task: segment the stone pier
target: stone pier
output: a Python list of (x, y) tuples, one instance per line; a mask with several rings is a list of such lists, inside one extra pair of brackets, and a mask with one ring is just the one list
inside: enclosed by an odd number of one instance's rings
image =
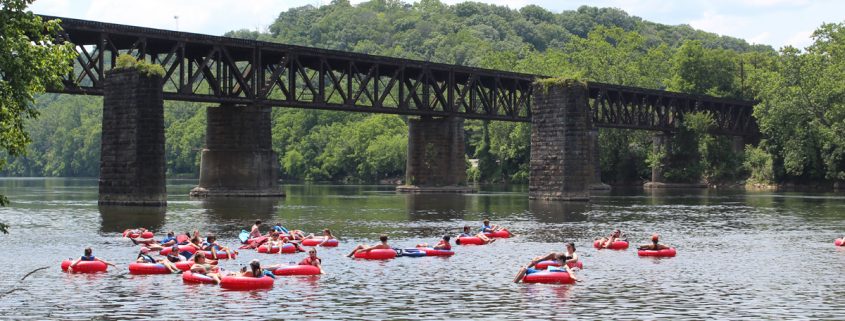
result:
[(590, 184), (594, 179), (595, 169), (591, 161), (592, 140), (590, 139), (591, 121), (586, 84), (572, 80), (548, 80), (534, 85), (534, 103), (532, 107), (532, 125), (529, 188), (529, 199), (539, 200), (590, 201)]
[(590, 149), (589, 153), (590, 157), (589, 162), (593, 167), (593, 174), (590, 186), (590, 190), (609, 190), (612, 188), (607, 184), (603, 183), (601, 179), (600, 148), (599, 137), (599, 131), (598, 127), (594, 127), (589, 131), (590, 145)]
[(269, 107), (223, 105), (219, 107), (207, 109), (206, 147), (202, 150), (199, 185), (190, 191), (190, 195), (194, 197), (222, 196), (243, 197), (262, 197), (285, 196), (278, 184), (278, 158), (271, 148), (271, 116)]
[(134, 69), (120, 69), (107, 72), (103, 85), (104, 90), (101, 147), (101, 154), (98, 203), (102, 205), (143, 206), (166, 206), (167, 202), (165, 172), (163, 94), (160, 77), (151, 77), (143, 75)]
[(453, 193), (464, 193), (475, 192), (473, 188), (466, 186), (466, 175), (465, 144), (463, 124), (463, 118), (442, 118), (420, 117), (422, 118), (409, 120), (408, 152), (407, 156), (405, 185), (396, 187), (398, 192), (417, 193), (434, 193), (438, 192)]

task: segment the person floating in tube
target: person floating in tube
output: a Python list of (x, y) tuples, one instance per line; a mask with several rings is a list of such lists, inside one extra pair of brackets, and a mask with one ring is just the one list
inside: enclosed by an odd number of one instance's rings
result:
[(116, 268), (116, 265), (112, 263), (93, 256), (91, 247), (84, 249), (84, 255), (78, 259), (73, 261), (70, 265), (67, 270), (72, 271), (80, 262), (87, 261), (98, 261)]
[(579, 257), (576, 251), (574, 243), (566, 243), (566, 253), (553, 252), (541, 257), (536, 257), (526, 266), (522, 267), (514, 279), (514, 283), (519, 283), (527, 275), (542, 271), (538, 269), (532, 268), (539, 262), (547, 260), (553, 260), (558, 261), (560, 267), (549, 266), (548, 271), (567, 272), (572, 279), (576, 281), (580, 281), (574, 273), (572, 268), (568, 265), (573, 265), (578, 262)]
[[(435, 250), (442, 250), (447, 251), (451, 250), (450, 239), (452, 238), (448, 235), (444, 235), (440, 241), (435, 245), (432, 248)], [(417, 244), (416, 248), (426, 248), (430, 246), (426, 243), (420, 243), (422, 244)]]
[(383, 234), (379, 238), (381, 243), (374, 246), (369, 246), (362, 244), (360, 244), (353, 249), (353, 251), (346, 256), (348, 257), (353, 257), (356, 253), (361, 252), (368, 252), (372, 250), (379, 249), (393, 249), (387, 244), (388, 236)]
[(617, 229), (611, 233), (608, 237), (604, 237), (596, 239), (599, 243), (599, 247), (602, 248), (608, 248), (615, 242), (620, 240), (624, 241), (624, 236), (619, 229)]
[(484, 244), (488, 244), (493, 242), (497, 239), (488, 237), (482, 232), (476, 234), (472, 234), (469, 226), (465, 226), (463, 227), (463, 231), (462, 233), (458, 235), (458, 239), (456, 240), (456, 244), (460, 245), (460, 238), (465, 237), (476, 237), (482, 240)]
[(640, 245), (637, 250), (652, 250), (657, 251), (665, 249), (670, 249), (670, 247), (666, 245), (662, 244), (659, 244), (659, 234), (656, 233), (652, 235), (651, 239), (652, 243)]

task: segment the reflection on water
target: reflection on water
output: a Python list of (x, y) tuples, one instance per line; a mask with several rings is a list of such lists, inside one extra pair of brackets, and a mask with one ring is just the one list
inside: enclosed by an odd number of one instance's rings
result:
[[(782, 319), (838, 319), (845, 304), (834, 295), (845, 283), (836, 267), (845, 263), (845, 251), (832, 247), (832, 239), (845, 234), (845, 196), (841, 194), (755, 193), (703, 190), (667, 191), (617, 190), (597, 194), (592, 203), (527, 201), (525, 188), (482, 187), (480, 193), (461, 195), (407, 195), (394, 193), (391, 186), (288, 185), (285, 199), (247, 198), (190, 199), (185, 195), (196, 182), (187, 180), (169, 182), (169, 205), (164, 211), (147, 208), (97, 207), (97, 180), (32, 179), (0, 179), (0, 194), (7, 194), (14, 203), (0, 210), (0, 221), (11, 223), (11, 234), (0, 236), (0, 245), (6, 258), (0, 271), (0, 319), (182, 319), (199, 317), (219, 319), (504, 319)], [(278, 279), (273, 290), (260, 292), (227, 292), (213, 286), (186, 286), (176, 275), (128, 276), (126, 265), (137, 255), (137, 248), (117, 234), (126, 228), (144, 226), (160, 232), (197, 230), (217, 234), (224, 246), (237, 247), (236, 232), (249, 227), (255, 218), (313, 232), (330, 227), (342, 241), (340, 247), (317, 249), (329, 274), (317, 277)], [(518, 236), (483, 246), (455, 246), (456, 255), (449, 258), (401, 258), (384, 262), (355, 261), (342, 256), (358, 243), (374, 243), (379, 234), (389, 234), (391, 246), (403, 248), (424, 242), (433, 243), (444, 234), (456, 234), (464, 224), (477, 228), (484, 217), (506, 226)], [(515, 271), (536, 256), (563, 249), (563, 242), (575, 242), (586, 268), (577, 275), (585, 281), (573, 286), (511, 284)], [(593, 250), (592, 239), (620, 227), (634, 244), (646, 242), (651, 233), (660, 232), (663, 242), (678, 247), (679, 256), (669, 259), (639, 259), (633, 251)], [(87, 245), (95, 248), (95, 255), (116, 262), (120, 267), (102, 275), (69, 275), (58, 272), (60, 259), (78, 256)], [(254, 258), (266, 264), (298, 262), (305, 254), (267, 255), (244, 250), (237, 260), (221, 262), (223, 269), (233, 272)], [(29, 270), (50, 266), (19, 281)], [(12, 295), (1, 295), (16, 288)]]
[(147, 207), (125, 206), (112, 206), (100, 205), (98, 207), (101, 219), (100, 231), (105, 233), (110, 232), (122, 233), (125, 230), (140, 227), (144, 227), (151, 230), (160, 230), (165, 223), (166, 207)]

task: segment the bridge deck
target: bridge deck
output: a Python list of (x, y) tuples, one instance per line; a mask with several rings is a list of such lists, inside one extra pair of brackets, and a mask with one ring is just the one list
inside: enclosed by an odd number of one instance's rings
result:
[[(117, 55), (127, 53), (162, 65), (166, 72), (162, 82), (166, 99), (187, 101), (305, 108), (429, 116), (455, 116), (465, 118), (530, 122), (532, 83), (541, 76), (298, 46), (57, 17), (43, 16), (47, 19), (61, 18), (65, 39), (75, 44), (78, 53), (73, 72), (66, 77), (65, 88), (54, 91), (62, 93), (102, 95), (102, 81), (106, 71), (113, 68)], [(754, 135), (757, 131), (751, 112), (753, 104), (749, 102), (590, 82), (589, 87), (594, 126), (674, 131), (686, 112), (710, 111), (718, 122), (713, 133), (729, 135)]]

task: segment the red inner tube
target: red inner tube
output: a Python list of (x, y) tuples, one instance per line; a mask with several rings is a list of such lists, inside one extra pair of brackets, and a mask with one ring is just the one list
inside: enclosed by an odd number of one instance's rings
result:
[[(73, 269), (72, 273), (89, 273), (106, 272), (108, 267), (105, 263), (98, 261), (79, 261)], [(69, 267), (73, 262), (73, 260), (65, 260), (61, 262), (61, 267), (63, 271), (67, 271)]]
[(845, 245), (845, 242), (842, 241), (842, 239), (836, 239), (834, 242), (835, 245), (838, 246), (843, 246), (844, 243)]
[(272, 272), (276, 275), (286, 276), (307, 275), (319, 275), (321, 270), (317, 267), (312, 265), (290, 265), (288, 266), (283, 266), (276, 269)]
[(455, 254), (453, 251), (449, 250), (439, 250), (431, 248), (419, 248), (420, 250), (425, 252), (427, 257), (428, 256), (451, 256)]
[(456, 244), (461, 245), (483, 245), (485, 244), (483, 240), (482, 240), (478, 237), (473, 236), (471, 237), (458, 237), (456, 240)]
[(175, 267), (180, 270), (185, 271), (189, 271), (194, 264), (194, 261), (189, 260), (187, 261), (183, 261), (174, 263)]
[(194, 273), (190, 271), (187, 271), (182, 274), (183, 283), (193, 283), (210, 284), (214, 284), (215, 282), (213, 278), (199, 273)]
[(512, 235), (511, 234), (507, 229), (497, 231), (484, 233), (486, 237), (504, 238), (508, 238)]
[(221, 279), (220, 286), (225, 289), (230, 290), (246, 290), (269, 289), (273, 287), (274, 279), (268, 276), (263, 276), (258, 278), (254, 277), (234, 276), (226, 276)]
[(668, 248), (670, 249), (654, 250), (638, 250), (638, 255), (640, 256), (655, 257), (672, 257), (676, 256), (676, 252), (675, 248)]
[[(179, 245), (178, 248), (180, 252), (188, 252), (193, 254), (197, 251), (196, 247), (188, 245)], [(172, 247), (164, 247), (159, 253), (162, 255), (167, 255), (171, 253), (172, 251)]]
[(368, 251), (360, 251), (355, 253), (354, 256), (355, 258), (377, 260), (381, 260), (392, 259), (396, 257), (396, 252), (391, 249), (375, 249)]
[[(323, 240), (323, 238), (311, 238), (313, 239), (308, 239), (302, 240), (301, 245), (306, 246), (318, 246)], [(327, 241), (321, 246), (328, 247), (336, 247), (339, 245), (339, 241), (336, 239), (331, 239)]]
[(170, 274), (171, 272), (167, 267), (162, 264), (156, 263), (142, 263), (137, 262), (131, 263), (128, 267), (130, 274), (137, 275), (163, 274)]
[(154, 237), (154, 233), (149, 231), (144, 231), (146, 232), (141, 233), (140, 237), (145, 239), (152, 238)]
[[(617, 240), (612, 243), (607, 249), (616, 250), (624, 250), (628, 248), (629, 246), (629, 242), (627, 241), (623, 241)], [(600, 240), (596, 240), (594, 243), (594, 247), (598, 249), (602, 249), (601, 244)]]
[(542, 271), (540, 272), (533, 273), (525, 276), (522, 281), (525, 283), (546, 283), (555, 284), (553, 283), (562, 284), (572, 284), (576, 281), (566, 272), (556, 272)]

